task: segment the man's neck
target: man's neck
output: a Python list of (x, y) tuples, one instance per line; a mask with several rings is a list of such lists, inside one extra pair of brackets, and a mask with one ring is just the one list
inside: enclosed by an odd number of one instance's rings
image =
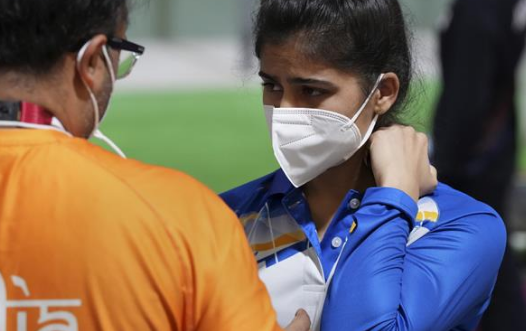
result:
[(41, 93), (39, 85), (43, 84), (38, 82), (37, 78), (17, 72), (11, 71), (12, 72), (1, 73), (0, 84), (0, 100), (10, 102), (23, 101), (42, 106), (43, 107), (51, 109), (55, 107), (49, 107), (50, 104), (54, 104), (50, 95)]
[(73, 127), (70, 123), (75, 123), (76, 119), (71, 117), (72, 113), (67, 111), (68, 105), (67, 93), (63, 93), (60, 86), (56, 82), (52, 82), (51, 78), (30, 76), (17, 72), (13, 71), (0, 74), (0, 100), (10, 102), (25, 102), (39, 106), (43, 108), (47, 111), (54, 117), (58, 118), (70, 132)]

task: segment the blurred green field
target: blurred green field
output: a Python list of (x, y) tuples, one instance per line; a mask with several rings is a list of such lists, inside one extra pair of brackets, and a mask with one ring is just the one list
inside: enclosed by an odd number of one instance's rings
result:
[(131, 158), (184, 171), (199, 179), (217, 192), (223, 191), (276, 169), (277, 165), (274, 161), (266, 127), (266, 123), (260, 103), (260, 93), (258, 89), (213, 90), (212, 91), (117, 94), (112, 101), (112, 107), (101, 129)]
[[(231, 89), (204, 91), (141, 93), (119, 93), (113, 98), (111, 110), (102, 127), (103, 131), (121, 147), (128, 157), (154, 164), (182, 170), (199, 179), (218, 193), (270, 172), (278, 167), (274, 160), (261, 104), (261, 91), (256, 88)], [(415, 100), (408, 113), (410, 121), (423, 131), (429, 130), (429, 124), (439, 87), (437, 83), (427, 83), (424, 87), (417, 89)]]

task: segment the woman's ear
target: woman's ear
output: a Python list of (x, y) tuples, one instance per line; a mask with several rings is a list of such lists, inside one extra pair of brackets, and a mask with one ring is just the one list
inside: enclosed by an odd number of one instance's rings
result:
[(398, 76), (394, 73), (385, 73), (382, 80), (379, 85), (378, 90), (376, 93), (377, 97), (374, 110), (376, 114), (381, 115), (385, 114), (395, 103), (398, 97), (400, 86), (400, 82)]

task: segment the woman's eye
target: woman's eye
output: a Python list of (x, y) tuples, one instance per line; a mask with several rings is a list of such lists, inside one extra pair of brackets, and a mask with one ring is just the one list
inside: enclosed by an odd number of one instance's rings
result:
[(265, 82), (261, 84), (264, 88), (265, 89), (274, 92), (278, 92), (282, 91), (282, 89), (279, 85), (269, 82)]
[(311, 97), (315, 97), (320, 96), (324, 94), (324, 90), (323, 92), (322, 90), (309, 87), (303, 87), (303, 94), (304, 94)]

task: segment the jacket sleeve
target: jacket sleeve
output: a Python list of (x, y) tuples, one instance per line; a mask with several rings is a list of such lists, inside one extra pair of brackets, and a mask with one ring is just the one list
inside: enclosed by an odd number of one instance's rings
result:
[(325, 304), (322, 326), (323, 330), (385, 330), (444, 331), (452, 329), (469, 316), (475, 316), (472, 322), (474, 325), (487, 306), (505, 248), (505, 229), (498, 215), (488, 213), (470, 214), (435, 229), (410, 246), (407, 243), (417, 210), (414, 202), (404, 192), (388, 188), (374, 188), (367, 191), (360, 208), (354, 215), (358, 228), (350, 236), (336, 273), (338, 277), (334, 279)]

